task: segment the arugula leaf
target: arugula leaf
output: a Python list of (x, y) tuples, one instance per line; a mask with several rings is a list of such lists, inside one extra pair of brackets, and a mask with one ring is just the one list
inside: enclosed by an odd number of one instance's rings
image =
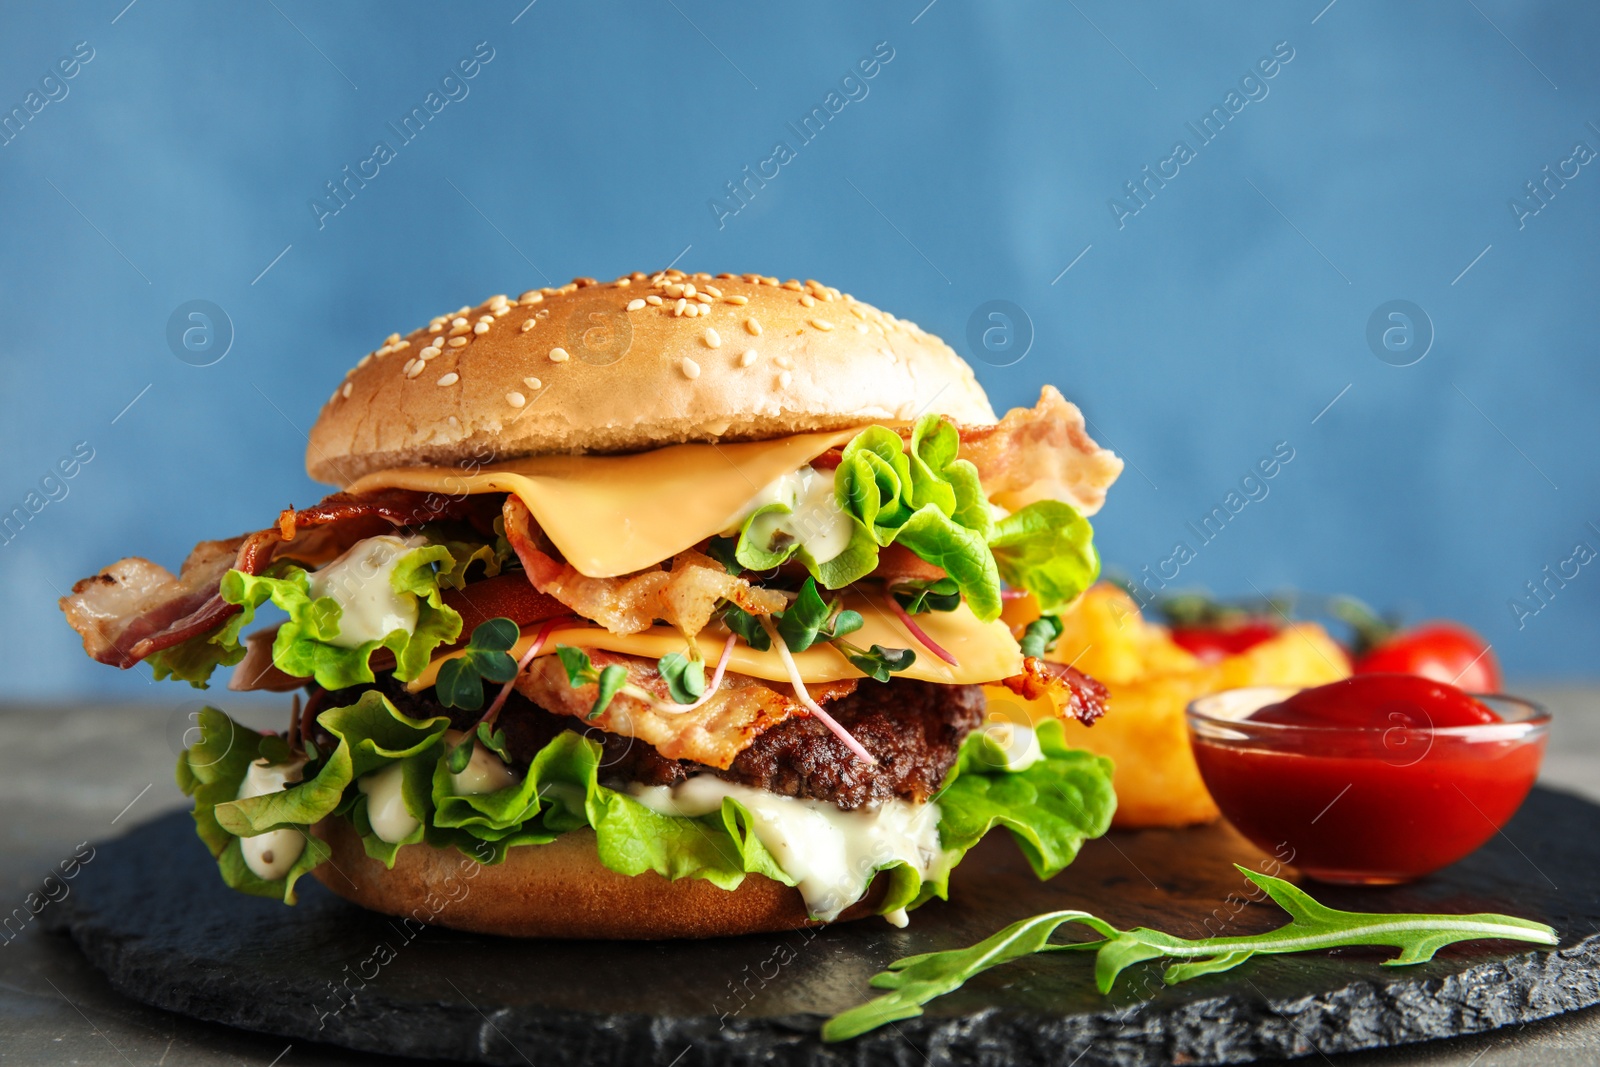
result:
[(932, 581), (897, 582), (889, 591), (908, 613), (914, 615), (930, 611), (951, 611), (960, 605), (960, 588), (953, 578), (945, 577)]
[(791, 652), (803, 652), (819, 641), (830, 641), (860, 629), (865, 623), (859, 612), (843, 609), (838, 599), (831, 603), (822, 600), (814, 579), (808, 578), (796, 598), (785, 611), (772, 614), (777, 630)]
[(1043, 657), (1045, 653), (1054, 647), (1064, 628), (1059, 615), (1046, 614), (1028, 624), (1020, 642), (1021, 652), (1024, 657)]
[(674, 652), (658, 660), (658, 672), (667, 685), (673, 701), (680, 704), (692, 703), (703, 694), (705, 687), (705, 665), (702, 659), (690, 659), (681, 653)]
[(1092, 542), (1093, 528), (1074, 507), (1060, 501), (1046, 500), (1035, 502), (996, 523), (988, 542), (1001, 577), (1010, 585), (1032, 592), (1044, 613), (1057, 613), (1090, 586), (1100, 573), (1100, 559)]
[(849, 662), (876, 681), (888, 682), (891, 674), (907, 670), (915, 663), (916, 655), (912, 649), (887, 649), (875, 643), (866, 651), (848, 642), (840, 641), (838, 644)]
[(587, 653), (581, 649), (571, 646), (558, 645), (556, 651), (568, 677), (569, 684), (574, 688), (589, 684), (597, 684), (597, 698), (585, 718), (591, 721), (602, 715), (619, 689), (626, 683), (627, 669), (615, 663), (597, 671)]
[(736, 604), (729, 601), (723, 611), (722, 620), (729, 630), (740, 637), (750, 647), (758, 651), (770, 650), (771, 644), (770, 636), (755, 616), (745, 611)]
[(472, 710), (482, 707), (485, 697), (483, 680), (502, 685), (517, 677), (517, 660), (508, 654), (520, 635), (519, 629), (510, 618), (498, 617), (485, 621), (477, 626), (461, 655), (444, 661), (440, 666), (435, 685), (436, 696), (444, 706)]
[[(922, 1005), (961, 986), (968, 979), (995, 966), (1036, 952), (1096, 950), (1096, 986), (1107, 994), (1122, 971), (1137, 962), (1168, 957), (1184, 961), (1165, 968), (1164, 981), (1168, 985), (1234, 968), (1258, 954), (1282, 954), (1358, 945), (1390, 946), (1400, 952), (1383, 966), (1405, 966), (1429, 961), (1440, 948), (1467, 940), (1500, 939), (1555, 945), (1560, 940), (1549, 925), (1495, 913), (1456, 915), (1347, 912), (1326, 907), (1289, 882), (1236, 865), (1237, 870), (1267, 893), (1291, 918), (1290, 923), (1270, 933), (1189, 940), (1146, 928), (1123, 931), (1081, 910), (1048, 912), (1013, 924), (970, 948), (930, 953), (898, 960), (869, 981), (873, 987), (893, 991), (833, 1017), (822, 1028), (824, 1041), (846, 1040), (891, 1022), (922, 1015)], [(1086, 925), (1102, 936), (1098, 941), (1060, 944), (1048, 941), (1058, 928), (1071, 922)]]

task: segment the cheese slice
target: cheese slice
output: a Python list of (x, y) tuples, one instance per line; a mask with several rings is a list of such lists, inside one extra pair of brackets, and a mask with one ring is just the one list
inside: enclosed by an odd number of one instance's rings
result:
[[(1020, 647), (1003, 621), (980, 622), (964, 603), (951, 612), (926, 612), (915, 619), (927, 635), (955, 658), (958, 665), (947, 664), (921, 645), (894, 615), (858, 592), (845, 592), (844, 604), (864, 615), (864, 626), (845, 639), (861, 647), (910, 648), (918, 653), (914, 665), (894, 676), (947, 684), (982, 684), (1022, 672)], [(656, 660), (670, 653), (685, 651), (685, 638), (675, 629), (659, 625), (633, 635), (615, 635), (600, 627), (579, 624), (553, 629), (539, 655), (553, 654), (557, 645), (612, 651)], [(865, 677), (832, 645), (822, 644), (792, 655), (803, 680), (809, 683)], [(728, 666), (730, 672), (786, 684), (790, 678), (776, 650), (759, 651), (737, 641)], [(708, 630), (696, 638), (701, 655), (709, 667), (719, 661), (726, 638)], [(442, 661), (463, 654), (459, 651), (437, 658), (406, 688), (415, 693), (433, 685)], [(509, 653), (519, 660), (531, 645), (542, 624), (527, 626)]]
[(649, 568), (727, 529), (756, 495), (771, 482), (798, 469), (830, 448), (849, 442), (859, 428), (732, 444), (684, 444), (628, 455), (567, 455), (527, 457), (473, 470), (444, 467), (401, 468), (369, 474), (347, 488), (355, 494), (389, 487), (444, 494), (512, 493), (520, 497), (564, 558), (586, 577), (613, 577)]

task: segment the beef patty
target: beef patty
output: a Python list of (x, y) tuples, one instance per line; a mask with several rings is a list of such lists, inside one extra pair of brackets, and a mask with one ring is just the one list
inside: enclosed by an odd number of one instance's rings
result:
[[(723, 770), (690, 761), (667, 759), (643, 741), (601, 730), (569, 716), (552, 714), (513, 690), (498, 719), (514, 760), (524, 764), (563, 730), (579, 731), (602, 746), (601, 780), (671, 786), (702, 773), (783, 795), (827, 801), (847, 810), (893, 798), (922, 802), (937, 791), (949, 771), (966, 736), (982, 722), (986, 707), (981, 687), (898, 679), (885, 683), (864, 682), (849, 695), (825, 703), (825, 709), (875, 757), (876, 766), (861, 764), (835, 735), (813, 716), (794, 716), (765, 730)], [(317, 695), (323, 708), (351, 703), (367, 688), (378, 689), (403, 713), (418, 719), (447, 714), (457, 729), (470, 729), (480, 713), (441, 707), (430, 690), (414, 694), (387, 674), (375, 684)]]

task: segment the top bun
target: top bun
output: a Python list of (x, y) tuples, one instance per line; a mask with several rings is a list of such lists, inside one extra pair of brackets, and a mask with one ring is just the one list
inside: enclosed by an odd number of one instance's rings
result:
[(348, 373), (310, 431), (306, 470), (317, 480), (341, 486), (381, 469), (508, 459), (537, 454), (638, 451), (683, 442), (761, 439), (881, 421), (909, 421), (930, 410), (967, 423), (993, 423), (995, 415), (971, 368), (937, 337), (828, 286), (752, 275), (667, 272), (635, 273), (605, 284), (586, 278), (443, 315), (405, 338), (395, 334)]

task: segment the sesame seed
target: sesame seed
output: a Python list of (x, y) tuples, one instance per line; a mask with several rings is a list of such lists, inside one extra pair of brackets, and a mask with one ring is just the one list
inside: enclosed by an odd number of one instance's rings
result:
[(723, 294), (722, 294), (721, 290), (714, 286), (706, 285), (705, 290), (712, 298), (721, 298)]
[(490, 297), (487, 303), (491, 305), (499, 304), (503, 305), (508, 303), (508, 298), (506, 294), (497, 294), (491, 297)]
[(385, 340), (385, 345), (393, 345), (399, 342), (402, 339), (398, 333), (391, 333)]
[(482, 323), (493, 322), (495, 317), (493, 314), (486, 314), (479, 316), (477, 322)]
[(520, 408), (524, 406), (526, 402), (525, 396), (519, 392), (513, 391), (506, 394), (506, 399), (509, 404), (514, 407)]
[(532, 329), (536, 324), (536, 318), (530, 317), (521, 324), (520, 331), (525, 333)]
[(683, 315), (687, 303), (685, 299), (679, 298), (674, 308), (674, 315), (679, 316)]
[[(459, 314), (458, 316), (451, 320), (451, 326), (455, 328), (465, 327), (469, 324), (467, 319)], [(470, 310), (464, 308), (463, 311)]]
[(357, 365), (357, 369), (362, 368), (369, 364), (374, 357), (375, 354), (369, 353), (360, 360)]
[(553, 347), (549, 354), (549, 359), (553, 362), (560, 363), (568, 361), (570, 357), (569, 353), (563, 348), (559, 347)]
[(531, 390), (539, 390), (542, 386), (542, 382), (536, 377), (527, 377), (522, 380)]
[(423, 360), (417, 360), (409, 364), (405, 374), (406, 378), (411, 379), (417, 377), (427, 365)]
[(448, 345), (453, 348), (459, 348), (464, 346), (469, 343), (468, 338), (463, 336), (451, 338), (448, 342)]
[(685, 283), (682, 288), (684, 297), (692, 298), (696, 296), (696, 287), (691, 283)]
[(518, 303), (524, 305), (531, 305), (540, 303), (544, 299), (543, 294), (536, 290), (530, 290), (520, 295), (518, 299)]
[(802, 291), (802, 284), (797, 280), (791, 279), (782, 283), (780, 287), (793, 291)]
[(632, 278), (625, 276), (618, 278), (614, 283), (617, 288), (628, 288), (632, 283)]
[(430, 325), (429, 330), (430, 333), (438, 333), (442, 331), (444, 327), (444, 322), (435, 322)]
[(477, 335), (481, 335), (488, 332), (489, 328), (490, 328), (489, 323), (479, 322), (473, 327), (473, 333)]
[(780, 368), (787, 369), (793, 368), (793, 361), (791, 357), (785, 354), (781, 354), (774, 358), (776, 363)]
[(449, 337), (458, 337), (471, 332), (471, 327), (463, 321), (461, 324), (453, 327), (449, 333)]
[(435, 345), (431, 345), (421, 350), (419, 354), (420, 359), (424, 361), (435, 357), (442, 353), (442, 349)]
[(700, 292), (695, 295), (694, 300), (695, 299), (702, 304), (707, 305), (714, 303), (714, 298), (705, 292)]
[(652, 306), (662, 306), (664, 302), (663, 298), (654, 294), (650, 294), (645, 297), (645, 302)]
[(714, 349), (719, 348), (722, 342), (719, 333), (714, 329), (709, 328), (705, 331), (704, 340), (707, 346)]
[(700, 368), (697, 362), (686, 356), (681, 359), (680, 367), (684, 376), (692, 380), (698, 378), (700, 374)]
[(390, 345), (390, 351), (399, 351), (409, 347), (411, 343), (408, 339), (402, 339), (394, 342)]
[(675, 283), (670, 283), (662, 287), (668, 296), (675, 298), (685, 296), (684, 288), (682, 285)]
[(444, 387), (452, 386), (460, 380), (458, 373), (452, 371), (445, 374), (437, 380), (437, 385)]
[(813, 318), (808, 320), (810, 325), (820, 330), (826, 331), (830, 331), (834, 328), (832, 322), (818, 318)]
[(347, 399), (352, 394), (353, 382), (345, 382), (341, 390), (341, 395)]
[(803, 293), (799, 299), (799, 302), (804, 306), (809, 307), (814, 306), (816, 302), (815, 298), (808, 293)]
[(792, 383), (792, 375), (790, 371), (784, 370), (778, 375), (778, 384), (780, 388), (786, 388)]
[(628, 302), (626, 309), (627, 311), (632, 312), (640, 310), (647, 306), (645, 299), (635, 299)]
[(860, 334), (865, 334), (869, 332), (866, 323), (857, 323), (855, 326), (855, 330)]
[(685, 303), (683, 314), (687, 317), (693, 318), (699, 316), (701, 305), (697, 303)]
[(757, 351), (753, 349), (748, 349), (743, 352), (739, 358), (739, 365), (746, 368), (752, 366), (756, 361), (758, 357)]
[(762, 334), (762, 328), (757, 320), (752, 317), (745, 320), (744, 325), (747, 332), (752, 335), (759, 336)]
[(724, 298), (726, 303), (741, 306), (748, 303), (748, 297), (741, 295), (731, 295)]

